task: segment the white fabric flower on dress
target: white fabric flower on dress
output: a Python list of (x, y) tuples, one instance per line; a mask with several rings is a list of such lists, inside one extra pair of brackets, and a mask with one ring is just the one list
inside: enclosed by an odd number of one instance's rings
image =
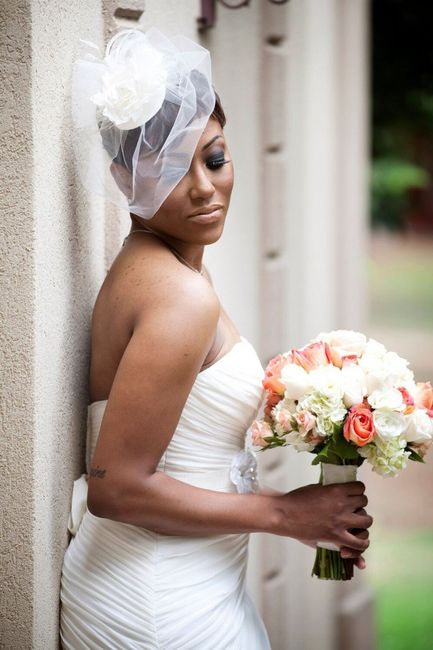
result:
[(259, 486), (257, 472), (257, 463), (255, 453), (250, 450), (240, 450), (233, 458), (230, 470), (230, 479), (237, 489), (238, 493), (257, 493), (259, 490)]

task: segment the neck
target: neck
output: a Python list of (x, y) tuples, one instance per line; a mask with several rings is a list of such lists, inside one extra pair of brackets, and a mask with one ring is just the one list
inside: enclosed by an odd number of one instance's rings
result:
[(179, 240), (165, 233), (162, 233), (141, 223), (138, 223), (133, 220), (132, 221), (130, 232), (138, 230), (142, 230), (153, 234), (164, 241), (168, 246), (175, 249), (180, 255), (180, 256), (196, 269), (198, 270), (202, 269), (202, 262), (204, 250), (204, 245), (200, 244), (190, 244), (181, 240)]

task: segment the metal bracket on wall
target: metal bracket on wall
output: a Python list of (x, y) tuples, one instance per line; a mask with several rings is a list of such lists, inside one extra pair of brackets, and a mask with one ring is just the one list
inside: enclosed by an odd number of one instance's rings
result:
[[(237, 9), (246, 7), (250, 4), (250, 0), (201, 0), (201, 10), (200, 15), (197, 19), (199, 31), (204, 31), (215, 26), (216, 18), (216, 2), (219, 2), (223, 6), (229, 9)], [(290, 0), (267, 0), (272, 4), (281, 5), (285, 4)]]
[(120, 19), (132, 21), (136, 21), (138, 22), (141, 17), (144, 11), (136, 8), (126, 7), (121, 7), (123, 6), (115, 8), (114, 16), (116, 19)]

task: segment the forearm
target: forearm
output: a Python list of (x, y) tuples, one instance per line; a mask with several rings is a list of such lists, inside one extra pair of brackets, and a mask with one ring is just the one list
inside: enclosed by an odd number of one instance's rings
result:
[(93, 514), (141, 527), (163, 534), (172, 535), (202, 536), (203, 535), (251, 532), (277, 532), (281, 514), (276, 506), (275, 497), (268, 494), (244, 494), (221, 492), (196, 487), (173, 478), (163, 472), (155, 472), (139, 483), (135, 482), (133, 487), (125, 488), (105, 499), (107, 505), (88, 507)]

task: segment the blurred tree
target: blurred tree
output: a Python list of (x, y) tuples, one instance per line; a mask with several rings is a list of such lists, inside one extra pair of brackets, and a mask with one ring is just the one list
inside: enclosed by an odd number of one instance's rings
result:
[[(383, 225), (391, 229), (400, 229), (409, 226), (424, 230), (433, 229), (433, 49), (431, 41), (431, 32), (433, 24), (433, 3), (422, 0), (372, 0), (371, 6), (372, 28), (372, 156), (372, 225)], [(420, 192), (425, 194), (424, 200), (420, 200)], [(416, 196), (416, 207), (412, 204)]]

